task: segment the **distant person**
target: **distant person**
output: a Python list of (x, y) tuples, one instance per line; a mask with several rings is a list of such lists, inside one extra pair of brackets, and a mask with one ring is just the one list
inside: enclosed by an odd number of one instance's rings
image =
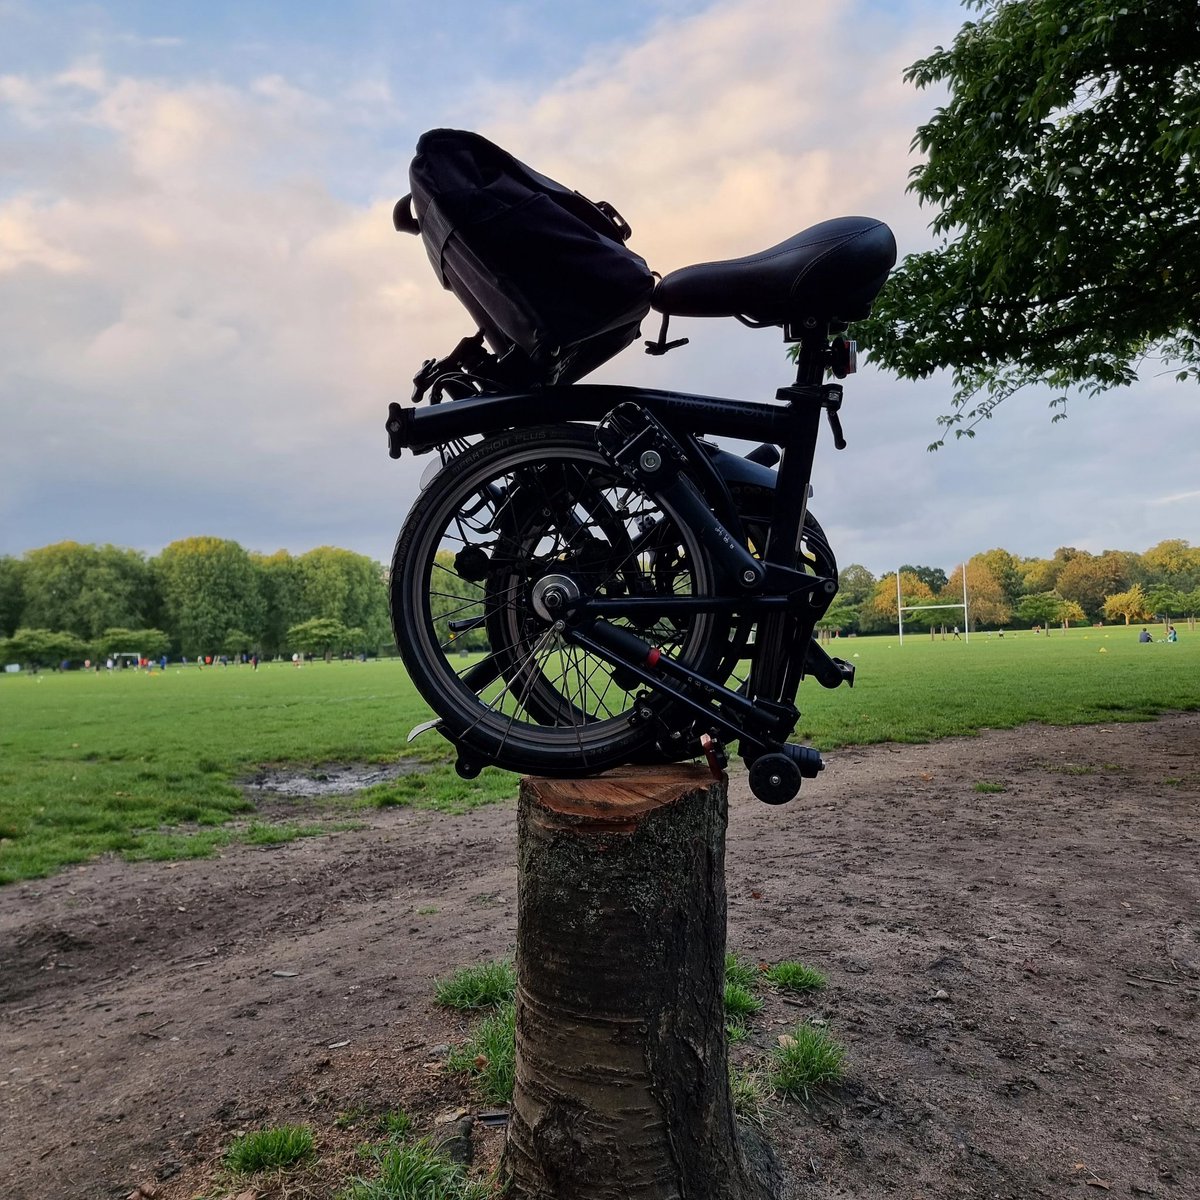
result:
[(952, 640), (961, 640), (960, 635), (959, 627), (956, 625), (954, 625), (952, 633)]
[(1142, 628), (1138, 638), (1139, 643), (1147, 643), (1152, 642), (1153, 638), (1146, 628)]
[(1178, 635), (1175, 628), (1172, 624), (1168, 629), (1166, 641), (1170, 643), (1176, 643), (1178, 640)]
[(252, 669), (256, 671), (258, 667), (259, 659), (257, 652), (254, 652), (250, 657), (250, 664), (252, 665)]

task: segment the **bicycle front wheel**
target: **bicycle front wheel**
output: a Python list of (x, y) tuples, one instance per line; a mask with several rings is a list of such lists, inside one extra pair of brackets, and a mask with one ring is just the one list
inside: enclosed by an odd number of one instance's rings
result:
[[(565, 638), (547, 597), (647, 597), (712, 595), (716, 587), (714, 566), (706, 549), (677, 515), (642, 492), (598, 452), (590, 427), (565, 426), (511, 431), (488, 439), (446, 464), (418, 500), (398, 539), (391, 576), (392, 619), (398, 645), (414, 684), (442, 721), (443, 731), (474, 766), (493, 764), (515, 771), (559, 775), (590, 774), (655, 752), (673, 719), (667, 700), (641, 691), (637, 682)], [(714, 613), (693, 613), (614, 621), (701, 674), (717, 667), (728, 648), (729, 620)]]

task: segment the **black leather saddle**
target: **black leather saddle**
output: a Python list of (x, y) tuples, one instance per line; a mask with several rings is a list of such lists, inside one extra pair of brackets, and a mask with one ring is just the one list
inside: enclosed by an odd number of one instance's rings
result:
[(797, 326), (809, 322), (847, 322), (865, 317), (896, 260), (897, 250), (893, 234), (884, 222), (865, 217), (851, 216), (825, 221), (759, 253), (737, 259), (697, 264), (676, 270), (662, 278), (651, 297), (652, 308), (669, 316), (737, 317), (753, 325)]

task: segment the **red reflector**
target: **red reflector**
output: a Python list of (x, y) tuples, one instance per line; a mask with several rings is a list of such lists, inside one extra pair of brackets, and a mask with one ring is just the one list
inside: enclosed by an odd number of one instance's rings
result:
[(651, 648), (646, 658), (645, 663), (646, 666), (652, 668), (656, 666), (661, 656), (661, 650), (658, 648)]

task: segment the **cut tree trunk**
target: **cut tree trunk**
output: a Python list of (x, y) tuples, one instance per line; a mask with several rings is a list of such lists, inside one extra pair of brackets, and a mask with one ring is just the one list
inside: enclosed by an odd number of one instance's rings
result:
[(588, 780), (522, 779), (518, 818), (517, 1041), (516, 1085), (503, 1166), (516, 1200), (768, 1200), (777, 1193), (775, 1160), (756, 1137), (739, 1138), (729, 1090), (724, 1013), (726, 780), (694, 766), (628, 768)]

